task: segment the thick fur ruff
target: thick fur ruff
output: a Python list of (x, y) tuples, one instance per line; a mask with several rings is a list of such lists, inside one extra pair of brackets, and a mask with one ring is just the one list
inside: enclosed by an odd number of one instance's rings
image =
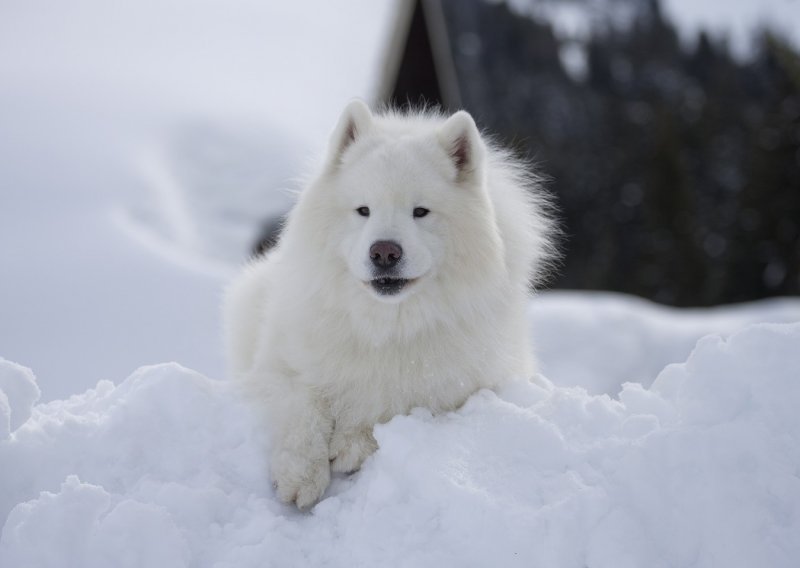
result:
[(550, 225), (540, 187), (524, 165), (482, 138), (471, 117), (463, 111), (447, 117), (426, 113), (373, 115), (363, 102), (355, 101), (346, 108), (332, 137), (323, 170), (301, 193), (276, 247), (267, 255), (253, 259), (229, 288), (223, 308), (231, 373), (266, 420), (272, 438), (271, 473), (280, 499), (306, 508), (322, 497), (333, 471), (355, 471), (376, 448), (372, 427), (421, 405), (436, 413), (455, 409), (478, 389), (495, 387), (505, 379), (533, 374), (525, 313), (529, 292), (550, 254)]

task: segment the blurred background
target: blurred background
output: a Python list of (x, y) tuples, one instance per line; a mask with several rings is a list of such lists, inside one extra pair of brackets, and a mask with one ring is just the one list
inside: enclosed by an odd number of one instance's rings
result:
[(411, 28), (393, 47), (401, 62), (385, 84), (382, 96), (400, 104), (434, 101), (447, 108), (467, 108), (488, 129), (537, 163), (546, 176), (562, 215), (565, 234), (563, 266), (551, 284), (557, 288), (617, 290), (676, 306), (707, 306), (800, 292), (800, 60), (796, 44), (800, 33), (800, 5), (796, 2), (687, 2), (680, 0), (553, 0), (493, 2), (478, 0), (423, 0), (409, 5)]
[(376, 105), (438, 104), (447, 109), (467, 108), (485, 129), (536, 162), (554, 196), (563, 223), (563, 261), (551, 287), (621, 291), (675, 306), (705, 306), (799, 293), (800, 282), (800, 5), (797, 0), (386, 0), (272, 2), (264, 0), (146, 0), (110, 3), (103, 0), (4, 0), (0, 5), (0, 355), (34, 368), (47, 400), (67, 396), (105, 379), (119, 381), (141, 364), (175, 360), (211, 376), (224, 376), (218, 305), (225, 282), (292, 203), (291, 192), (322, 150), (344, 104), (357, 95)]

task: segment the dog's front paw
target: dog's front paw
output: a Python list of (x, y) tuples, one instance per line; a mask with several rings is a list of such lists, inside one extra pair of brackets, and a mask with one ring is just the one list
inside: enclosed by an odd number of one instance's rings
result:
[(330, 453), (331, 467), (333, 471), (347, 473), (358, 470), (365, 459), (371, 455), (378, 447), (370, 429), (364, 429), (344, 431), (335, 428), (330, 444)]
[(313, 456), (290, 450), (285, 450), (274, 453), (272, 460), (272, 477), (274, 486), (279, 499), (285, 503), (295, 503), (299, 509), (305, 509), (313, 505), (320, 499), (330, 482), (330, 463), (325, 455)]

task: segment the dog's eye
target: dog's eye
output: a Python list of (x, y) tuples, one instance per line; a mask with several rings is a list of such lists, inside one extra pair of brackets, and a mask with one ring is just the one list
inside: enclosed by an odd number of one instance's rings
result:
[(363, 206), (356, 208), (356, 211), (360, 216), (367, 217), (370, 215), (370, 211), (369, 207)]
[(413, 211), (413, 215), (415, 218), (419, 218), (424, 217), (430, 212), (427, 208), (421, 207), (416, 207)]

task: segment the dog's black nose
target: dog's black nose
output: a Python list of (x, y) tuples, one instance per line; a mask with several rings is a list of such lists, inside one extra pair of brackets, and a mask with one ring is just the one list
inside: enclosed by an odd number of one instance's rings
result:
[(395, 267), (402, 257), (403, 252), (400, 245), (391, 241), (376, 241), (370, 248), (369, 254), (374, 265), (379, 268), (385, 269)]

